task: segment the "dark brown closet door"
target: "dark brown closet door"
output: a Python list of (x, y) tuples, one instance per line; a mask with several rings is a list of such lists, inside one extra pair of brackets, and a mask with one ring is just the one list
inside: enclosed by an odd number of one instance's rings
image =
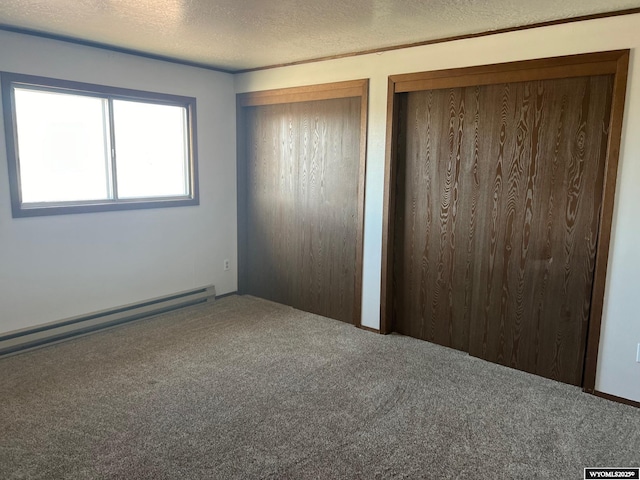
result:
[(398, 332), (470, 352), (474, 356), (572, 384), (581, 385), (593, 278), (612, 94), (612, 75), (411, 92), (400, 99), (396, 217), (394, 247), (394, 316)]
[(270, 105), (246, 108), (246, 221), (245, 284), (241, 286), (243, 292), (350, 323), (354, 317), (357, 235), (361, 124), (361, 99), (348, 98)]

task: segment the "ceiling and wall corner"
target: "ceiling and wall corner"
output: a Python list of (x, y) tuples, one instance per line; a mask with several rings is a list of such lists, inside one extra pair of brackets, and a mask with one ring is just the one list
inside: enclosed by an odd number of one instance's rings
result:
[(472, 34), (479, 34), (509, 28), (520, 28), (543, 22), (549, 22), (640, 7), (640, 0), (537, 0), (533, 2), (509, 0), (352, 0), (345, 2), (330, 0), (301, 1), (227, 0), (4, 0), (0, 6), (0, 28), (57, 36), (83, 43), (106, 46), (125, 51), (228, 71), (237, 71), (308, 60)]

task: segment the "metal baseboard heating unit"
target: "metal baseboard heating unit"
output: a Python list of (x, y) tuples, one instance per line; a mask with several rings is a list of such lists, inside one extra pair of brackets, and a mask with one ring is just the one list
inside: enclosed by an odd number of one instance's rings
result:
[(42, 325), (10, 332), (0, 335), (0, 356), (9, 355), (31, 349), (120, 324), (201, 303), (214, 301), (216, 294), (214, 285), (200, 288), (101, 311), (57, 321)]

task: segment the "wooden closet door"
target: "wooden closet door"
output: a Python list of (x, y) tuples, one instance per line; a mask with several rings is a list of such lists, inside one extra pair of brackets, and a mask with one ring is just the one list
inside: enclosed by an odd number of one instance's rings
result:
[(361, 127), (361, 98), (347, 98), (249, 107), (245, 113), (246, 137), (246, 284), (241, 286), (243, 292), (350, 323), (354, 320), (355, 288), (358, 266), (356, 261)]
[(572, 384), (581, 385), (597, 243), (612, 92), (612, 76), (593, 76), (407, 93), (401, 104), (394, 266), (394, 310), (397, 331), (462, 350), (480, 358)]
[(401, 333), (464, 351), (468, 350), (469, 322), (473, 266), (474, 223), (478, 214), (477, 205), (479, 192), (478, 163), (478, 152), (474, 150), (475, 135), (468, 134), (474, 129), (475, 115), (468, 96), (474, 92), (463, 89), (410, 93), (400, 98), (400, 134), (403, 138), (398, 153), (398, 179), (395, 240), (394, 290), (395, 330)]

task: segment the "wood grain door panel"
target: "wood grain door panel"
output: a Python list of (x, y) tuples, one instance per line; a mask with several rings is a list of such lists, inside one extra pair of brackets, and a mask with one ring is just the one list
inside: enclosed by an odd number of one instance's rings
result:
[(603, 75), (412, 92), (401, 95), (399, 109), (397, 175), (393, 265), (393, 303), (396, 331), (465, 351), (487, 360), (577, 385), (581, 384), (597, 241), (614, 76)]
[(353, 322), (356, 278), (358, 274), (357, 253), (361, 119), (361, 99), (357, 97), (259, 106), (245, 109), (246, 133), (246, 283), (241, 289), (247, 293), (346, 322)]

